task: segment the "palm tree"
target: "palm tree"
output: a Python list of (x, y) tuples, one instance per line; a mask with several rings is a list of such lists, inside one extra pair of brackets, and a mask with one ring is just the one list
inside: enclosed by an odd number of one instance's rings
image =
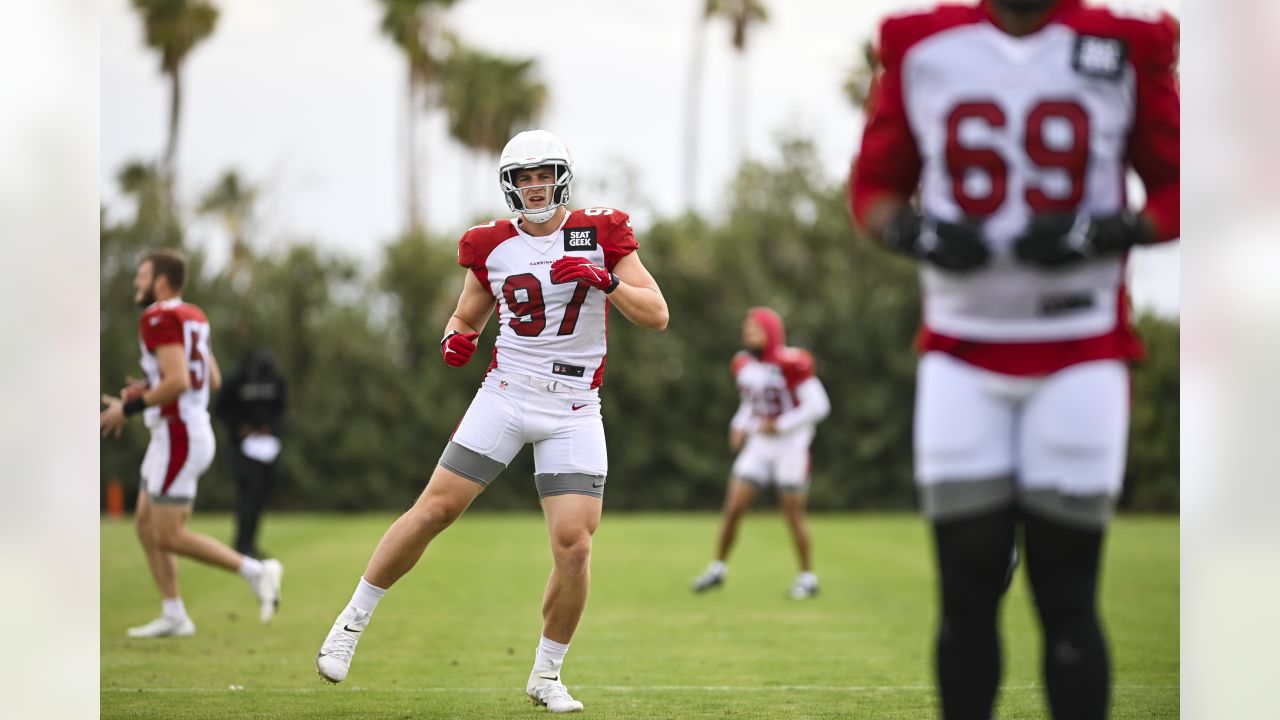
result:
[(872, 41), (868, 39), (862, 44), (860, 62), (854, 65), (850, 70), (843, 85), (843, 90), (853, 106), (865, 113), (874, 88), (879, 68), (879, 59), (877, 51)]
[(385, 8), (380, 28), (404, 53), (407, 64), (407, 125), (406, 129), (407, 159), (407, 223), (409, 231), (419, 229), (423, 224), (420, 203), (420, 192), (418, 170), (418, 136), (417, 129), (419, 113), (434, 106), (436, 102), (434, 92), (439, 72), (439, 63), (436, 48), (442, 33), (441, 12), (457, 0), (377, 0)]
[(692, 45), (686, 82), (684, 129), (683, 175), (684, 198), (689, 208), (696, 204), (699, 143), (698, 139), (705, 54), (705, 43), (706, 29), (711, 18), (721, 12), (726, 0), (703, 0), (692, 34)]
[(731, 44), (736, 54), (736, 78), (734, 94), (735, 100), (733, 113), (735, 128), (735, 137), (740, 155), (745, 155), (747, 140), (747, 98), (748, 90), (746, 54), (749, 30), (754, 26), (768, 20), (768, 13), (761, 0), (722, 0), (719, 4), (718, 13), (729, 22), (731, 30)]
[(146, 44), (160, 54), (161, 70), (169, 78), (171, 91), (168, 136), (163, 160), (168, 183), (171, 189), (176, 176), (175, 159), (182, 100), (182, 84), (181, 73), (184, 62), (195, 46), (212, 35), (219, 16), (217, 8), (204, 0), (132, 0), (134, 8), (141, 14), (145, 30)]
[(232, 245), (227, 271), (227, 275), (234, 276), (249, 257), (249, 249), (247, 241), (247, 230), (253, 219), (255, 205), (258, 195), (258, 189), (242, 182), (235, 170), (228, 170), (202, 198), (197, 211), (204, 215), (212, 215), (219, 218), (231, 239)]
[(451, 136), (481, 158), (490, 158), (498, 155), (516, 130), (529, 126), (540, 114), (545, 106), (548, 93), (546, 86), (536, 77), (535, 61), (531, 59), (518, 60), (491, 54), (464, 46), (454, 39), (451, 53), (441, 66), (441, 99), (448, 115), (448, 128)]

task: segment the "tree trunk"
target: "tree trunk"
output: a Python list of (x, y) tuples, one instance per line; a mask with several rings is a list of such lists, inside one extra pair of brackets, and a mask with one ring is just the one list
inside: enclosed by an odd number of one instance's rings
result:
[(687, 211), (696, 208), (699, 149), (699, 134), (703, 72), (705, 53), (706, 15), (699, 4), (699, 20), (695, 23), (686, 85), (684, 128), (683, 173), (683, 199)]
[(407, 231), (415, 231), (423, 227), (419, 202), (417, 124), (418, 115), (417, 86), (411, 66), (408, 70), (407, 123), (406, 129), (407, 145)]
[(746, 160), (748, 144), (748, 68), (747, 64), (748, 58), (745, 49), (736, 52), (737, 56), (734, 65), (734, 82), (733, 131), (739, 165)]
[(182, 98), (180, 66), (169, 72), (171, 92), (168, 135), (164, 156), (163, 184), (165, 188), (166, 202), (167, 206), (172, 210), (173, 196), (176, 186), (176, 154)]

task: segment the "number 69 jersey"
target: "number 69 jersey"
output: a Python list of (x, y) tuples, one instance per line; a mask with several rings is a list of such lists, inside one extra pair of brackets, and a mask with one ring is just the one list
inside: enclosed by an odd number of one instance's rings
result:
[(181, 346), (186, 357), (189, 376), (188, 387), (174, 402), (161, 406), (148, 407), (143, 414), (147, 428), (155, 429), (163, 422), (180, 421), (187, 424), (209, 425), (208, 403), (209, 398), (207, 357), (210, 353), (210, 324), (200, 307), (182, 302), (179, 297), (151, 304), (144, 312), (139, 323), (141, 354), (140, 363), (149, 386), (154, 387), (159, 384), (162, 378), (156, 351), (160, 346), (172, 344)]
[(594, 389), (602, 384), (606, 353), (607, 295), (583, 283), (554, 284), (550, 278), (550, 266), (563, 256), (581, 256), (611, 271), (617, 262), (638, 248), (627, 214), (611, 208), (591, 208), (569, 212), (560, 230), (546, 237), (535, 237), (525, 233), (513, 219), (503, 219), (469, 229), (459, 243), (458, 264), (471, 270), (497, 301), (499, 331), (490, 368), (560, 382), (578, 389)]
[(888, 193), (910, 198), (919, 184), (923, 213), (943, 220), (980, 219), (993, 259), (986, 268), (962, 275), (922, 266), (925, 331), (972, 341), (995, 343), (1069, 341), (1106, 335), (1125, 323), (1122, 258), (1084, 262), (1068, 270), (1047, 272), (1018, 263), (1011, 246), (1035, 213), (1074, 212), (1100, 216), (1124, 211), (1126, 172), (1133, 166), (1147, 190), (1147, 211), (1163, 241), (1179, 234), (1179, 105), (1174, 68), (1177, 37), (1176, 23), (1164, 13), (1130, 14), (1082, 4), (1081, 0), (1060, 0), (1046, 24), (1028, 35), (1013, 37), (996, 26), (987, 1), (973, 6), (942, 6), (928, 12), (889, 18), (882, 26), (879, 48), (884, 71), (878, 78), (852, 186), (853, 211), (861, 219), (879, 196)]

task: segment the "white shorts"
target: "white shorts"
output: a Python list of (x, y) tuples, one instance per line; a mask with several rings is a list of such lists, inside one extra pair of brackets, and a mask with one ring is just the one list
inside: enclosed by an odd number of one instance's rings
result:
[(488, 375), (453, 435), (440, 463), (448, 469), (484, 485), (489, 483), (527, 443), (533, 443), (536, 482), (541, 497), (570, 493), (602, 496), (608, 463), (598, 390), (575, 389), (559, 382), (493, 371)]
[(168, 421), (151, 428), (151, 439), (141, 466), (142, 487), (154, 503), (169, 504), (190, 504), (194, 502), (199, 477), (209, 468), (215, 455), (216, 443), (212, 426), (208, 423), (189, 424), (179, 421)]
[(810, 462), (809, 448), (815, 430), (811, 427), (804, 427), (786, 435), (773, 436), (756, 433), (750, 434), (733, 465), (732, 472), (733, 476), (762, 488), (771, 483), (775, 483), (780, 491), (800, 492), (807, 488)]
[(915, 419), (915, 471), (926, 515), (937, 520), (968, 515), (1013, 502), (1063, 521), (1092, 527), (1103, 525), (1110, 516), (1122, 487), (1129, 421), (1129, 379), (1127, 367), (1118, 359), (1077, 364), (1045, 377), (1016, 377), (986, 371), (939, 351), (923, 355), (919, 363)]

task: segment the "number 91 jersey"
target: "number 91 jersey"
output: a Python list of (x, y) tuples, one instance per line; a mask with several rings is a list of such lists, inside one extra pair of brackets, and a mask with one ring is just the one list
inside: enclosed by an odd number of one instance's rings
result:
[(1030, 34), (1015, 37), (998, 28), (987, 6), (942, 6), (930, 12), (891, 18), (883, 24), (880, 41), (883, 66), (856, 170), (855, 209), (886, 189), (909, 198), (918, 180), (923, 213), (942, 220), (979, 219), (993, 256), (989, 266), (963, 276), (924, 265), (925, 326), (948, 336), (988, 342), (1072, 340), (1111, 332), (1121, 316), (1123, 259), (1088, 261), (1068, 270), (1047, 272), (1019, 263), (1011, 248), (1034, 214), (1070, 212), (1103, 217), (1126, 209), (1125, 179), (1130, 164), (1138, 171), (1148, 191), (1148, 210), (1164, 239), (1177, 235), (1178, 105), (1175, 77), (1176, 25), (1161, 13), (1120, 15), (1117, 11), (1083, 5), (1080, 0), (1061, 0), (1045, 25)]
[(565, 256), (579, 256), (611, 271), (618, 261), (638, 248), (627, 214), (609, 207), (570, 211), (560, 229), (545, 237), (530, 236), (512, 219), (499, 220), (467, 230), (459, 244), (459, 264), (471, 270), (497, 301), (499, 328), (491, 369), (557, 381), (579, 389), (594, 389), (602, 384), (606, 353), (607, 295), (583, 283), (553, 284), (550, 275), (551, 264)]

